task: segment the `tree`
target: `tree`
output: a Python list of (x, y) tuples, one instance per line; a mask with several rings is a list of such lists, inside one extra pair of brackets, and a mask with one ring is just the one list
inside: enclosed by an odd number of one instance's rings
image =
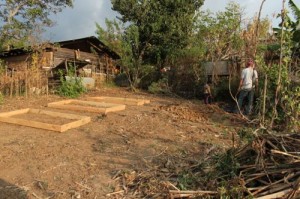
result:
[(143, 77), (149, 73), (149, 70), (153, 70), (153, 67), (144, 63), (143, 56), (147, 46), (140, 45), (140, 35), (137, 26), (133, 24), (126, 26), (123, 22), (115, 20), (111, 21), (106, 18), (106, 30), (102, 28), (99, 24), (96, 24), (97, 29), (96, 32), (98, 38), (113, 50), (119, 54), (121, 58), (118, 64), (121, 66), (127, 77), (131, 87), (133, 91), (137, 88), (140, 81)]
[(114, 21), (106, 23), (107, 27), (106, 31), (97, 24), (97, 33), (100, 39), (108, 43), (105, 43), (117, 51), (122, 57), (120, 62), (126, 73), (133, 89), (137, 87), (141, 79), (151, 71), (162, 68), (168, 58), (175, 54), (179, 50), (187, 46), (189, 37), (192, 33), (195, 13), (203, 3), (203, 0), (163, 0), (159, 1), (153, 0), (130, 0), (126, 1), (118, 0), (112, 0), (113, 10), (118, 11), (121, 15), (120, 19), (121, 23)]
[(112, 0), (113, 8), (121, 14), (121, 20), (125, 23), (133, 24), (137, 27), (140, 37), (139, 48), (144, 50), (141, 52), (142, 60), (156, 64), (163, 64), (167, 57), (172, 55), (176, 50), (184, 48), (187, 44), (188, 38), (192, 32), (195, 13), (203, 3), (203, 0), (163, 0), (159, 1), (155, 0), (130, 0), (126, 1), (120, 0)]
[(289, 21), (291, 23), (291, 27), (293, 32), (293, 41), (298, 43), (299, 45), (300, 37), (300, 10), (298, 6), (292, 1), (294, 0), (289, 0), (289, 6), (293, 13), (295, 20), (296, 21), (292, 21), (290, 18)]
[[(261, 76), (264, 76), (263, 88), (263, 92), (260, 100), (262, 109), (261, 112), (261, 125), (268, 129), (287, 130), (296, 131), (300, 128), (299, 124), (300, 104), (299, 106), (300, 87), (297, 83), (292, 81), (291, 65), (295, 64), (296, 59), (295, 52), (299, 41), (294, 39), (298, 22), (293, 22), (289, 16), (287, 11), (285, 8), (285, 0), (282, 0), (282, 10), (279, 15), (281, 18), (280, 28), (273, 28), (276, 38), (274, 37), (270, 40), (271, 46), (267, 41), (259, 47), (256, 59), (261, 69)], [(297, 8), (295, 4), (290, 0), (289, 5), (293, 5)]]
[(106, 29), (102, 28), (97, 22), (96, 25), (96, 34), (98, 35), (98, 39), (104, 43), (106, 45), (112, 50), (121, 55), (122, 55), (122, 50), (121, 48), (123, 36), (125, 29), (124, 23), (120, 22), (122, 21), (115, 20), (111, 20), (105, 19)]
[(0, 2), (0, 20), (3, 25), (0, 30), (1, 32), (0, 37), (1, 47), (10, 48), (11, 45), (20, 45), (24, 43), (28, 38), (28, 36), (32, 35), (35, 30), (44, 26), (49, 26), (53, 23), (49, 17), (50, 13), (56, 13), (62, 11), (63, 7), (72, 6), (72, 0), (67, 0), (63, 1), (59, 0), (6, 0)]
[[(198, 13), (197, 20), (195, 25), (196, 31), (197, 45), (201, 45), (205, 50), (205, 57), (203, 57), (203, 60), (212, 62), (214, 67), (218, 61), (229, 59), (235, 56), (240, 55), (243, 43), (241, 36), (242, 31), (241, 26), (242, 11), (239, 5), (235, 3), (231, 2), (226, 6), (225, 11), (221, 11), (214, 14), (208, 11), (203, 11)], [(213, 80), (217, 80), (217, 76), (213, 73)]]

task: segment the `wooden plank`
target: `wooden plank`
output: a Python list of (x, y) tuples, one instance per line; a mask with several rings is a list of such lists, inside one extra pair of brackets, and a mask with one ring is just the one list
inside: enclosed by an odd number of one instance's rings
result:
[(77, 121), (72, 122), (67, 124), (62, 125), (61, 128), (61, 132), (64, 132), (70, 129), (75, 128), (76, 128), (85, 124), (89, 123), (91, 120), (91, 118), (89, 117), (83, 117), (83, 118)]
[(292, 192), (293, 191), (298, 191), (296, 192), (300, 191), (300, 188), (297, 189), (299, 190), (288, 189), (278, 192), (270, 194), (271, 195), (260, 196), (262, 197), (255, 197), (258, 199), (270, 199), (279, 198), (283, 198), (283, 196), (287, 195), (287, 194)]
[(62, 105), (52, 104), (48, 104), (48, 107), (60, 109), (67, 110), (76, 111), (80, 111), (85, 112), (83, 111), (98, 113), (106, 113), (106, 108), (98, 108), (90, 107), (75, 105)]
[(29, 113), (42, 114), (48, 115), (54, 117), (58, 117), (62, 118), (75, 120), (78, 119), (82, 119), (84, 116), (77, 115), (64, 113), (58, 112), (49, 111), (37, 109), (29, 109)]
[(92, 100), (93, 100), (109, 103), (123, 104), (130, 105), (135, 105), (137, 106), (144, 105), (144, 102), (143, 101), (139, 101), (134, 99), (122, 98), (106, 97), (91, 97), (87, 99)]
[(148, 100), (144, 100), (146, 99), (143, 100), (145, 104), (148, 104), (152, 101)]
[[(90, 122), (91, 118), (86, 116), (82, 116), (71, 114), (60, 113), (56, 112), (48, 111), (37, 109), (21, 109), (23, 110), (14, 111), (6, 113), (2, 113), (0, 117), (0, 121), (3, 122), (7, 123), (14, 124), (31, 127), (36, 128), (49, 130), (53, 131), (64, 132), (72, 128), (75, 128), (81, 126)], [(77, 121), (75, 121), (61, 125), (58, 125), (41, 122), (35, 121), (16, 118), (10, 117), (14, 115), (26, 114), (27, 113), (42, 114), (51, 116), (56, 117), (75, 120)]]
[[(71, 103), (71, 104), (84, 105), (86, 106), (87, 105), (104, 108), (109, 108), (111, 107), (120, 106), (120, 104), (109, 103), (101, 102), (88, 101), (78, 100), (73, 100)], [(123, 107), (126, 105), (121, 106)]]
[(27, 109), (23, 109), (9, 112), (0, 113), (0, 117), (8, 117), (21, 114), (28, 113), (30, 109), (28, 107)]
[(90, 101), (76, 100), (64, 100), (66, 101), (62, 101), (51, 103), (48, 104), (48, 107), (56, 108), (61, 109), (76, 111), (83, 111), (99, 113), (103, 113), (105, 114), (109, 112), (113, 112), (118, 111), (125, 110), (126, 106), (125, 105), (106, 103), (102, 103)]
[(33, 121), (29, 120), (19, 119), (20, 118), (4, 117), (0, 117), (0, 121), (3, 122), (13, 124), (24, 126), (37, 128), (44, 129), (48, 130), (61, 132), (61, 126), (59, 125), (50, 124), (46, 123)]
[(134, 105), (138, 106), (143, 105), (147, 103), (150, 103), (150, 100), (141, 99), (129, 98), (113, 97), (103, 96), (99, 96), (101, 97), (90, 97), (87, 99), (92, 100), (93, 100), (105, 102), (115, 103), (119, 104)]
[(47, 104), (50, 105), (48, 104), (55, 105), (57, 104), (58, 105), (63, 105), (71, 103), (73, 100), (64, 100), (62, 101), (55, 102), (49, 103)]

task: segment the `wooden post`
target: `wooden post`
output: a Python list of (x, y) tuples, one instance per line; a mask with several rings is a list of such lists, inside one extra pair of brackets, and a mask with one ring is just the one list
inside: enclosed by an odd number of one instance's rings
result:
[(65, 61), (65, 68), (68, 75), (68, 70), (67, 59)]
[(14, 72), (13, 74), (14, 69), (12, 69), (11, 74), (10, 88), (10, 98), (12, 98), (13, 92), (13, 86), (14, 76)]
[(101, 84), (101, 70), (102, 72), (101, 61), (99, 57), (98, 59), (97, 62), (98, 60), (99, 70), (99, 76), (98, 78), (96, 74), (95, 76), (95, 80), (96, 84), (95, 82), (96, 86), (100, 86)]
[(28, 98), (28, 72), (27, 67), (26, 65), (25, 72), (25, 97)]
[(48, 75), (48, 71), (46, 71), (46, 94), (47, 98), (49, 94), (49, 84)]
[(108, 65), (108, 59), (106, 55), (105, 55), (106, 69), (106, 82), (108, 83), (109, 78)]
[(19, 78), (17, 73), (15, 83), (15, 91), (16, 89), (15, 94), (18, 98), (19, 94)]
[(101, 63), (100, 59), (98, 59), (99, 68), (99, 72), (100, 74), (102, 70)]

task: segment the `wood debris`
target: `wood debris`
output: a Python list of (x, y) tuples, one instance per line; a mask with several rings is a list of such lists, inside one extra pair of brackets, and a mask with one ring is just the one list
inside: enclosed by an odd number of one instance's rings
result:
[(240, 168), (239, 175), (244, 186), (248, 189), (248, 193), (253, 197), (262, 199), (277, 198), (293, 198), (300, 193), (300, 134), (294, 134), (292, 135), (279, 135), (281, 136), (270, 135), (260, 136), (251, 143), (236, 152), (236, 157), (241, 166)]
[[(294, 134), (292, 135), (282, 135), (278, 136), (272, 135), (265, 135), (257, 137), (254, 141), (239, 149), (231, 149), (236, 162), (238, 163), (237, 172), (235, 176), (223, 177), (227, 174), (218, 172), (214, 164), (213, 159), (204, 158), (203, 161), (209, 169), (206, 172), (205, 167), (201, 167), (202, 162), (195, 166), (191, 166), (192, 159), (184, 159), (189, 162), (183, 162), (184, 158), (167, 156), (168, 161), (162, 157), (157, 157), (152, 160), (153, 165), (148, 165), (145, 170), (137, 171), (128, 171), (124, 172), (120, 171), (114, 177), (119, 183), (118, 188), (112, 194), (106, 195), (111, 197), (121, 194), (126, 197), (127, 196), (139, 198), (139, 197), (154, 198), (169, 198), (173, 199), (180, 198), (219, 198), (223, 196), (234, 198), (257, 198), (261, 199), (284, 198), (289, 199), (299, 197), (300, 189), (300, 135)], [(194, 180), (192, 185), (184, 188), (191, 188), (195, 190), (183, 190), (178, 179), (182, 172), (189, 172), (188, 178)], [(210, 179), (206, 177), (210, 175), (216, 179)], [(226, 186), (222, 185), (224, 181), (228, 182)], [(236, 192), (231, 192), (234, 188)], [(220, 189), (223, 187), (225, 191)]]

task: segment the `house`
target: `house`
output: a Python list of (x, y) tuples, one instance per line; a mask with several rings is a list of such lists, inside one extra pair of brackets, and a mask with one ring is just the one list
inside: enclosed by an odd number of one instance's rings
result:
[[(66, 75), (71, 66), (75, 67), (76, 73), (78, 75), (91, 77), (95, 79), (96, 83), (100, 84), (114, 77), (115, 72), (118, 68), (116, 61), (121, 58), (118, 54), (111, 50), (104, 44), (94, 36), (52, 43), (45, 43), (37, 47), (31, 47), (27, 49), (23, 48), (0, 52), (1, 66), (3, 73), (0, 72), (0, 76), (4, 76), (5, 81), (0, 81), (0, 90), (9, 85), (12, 87), (11, 84), (26, 87), (25, 90), (28, 89), (27, 86), (44, 87), (39, 84), (43, 84), (55, 85), (55, 82), (59, 79), (58, 70), (62, 70)], [(38, 77), (34, 80), (32, 78), (34, 71)], [(9, 88), (11, 91), (13, 88)]]

